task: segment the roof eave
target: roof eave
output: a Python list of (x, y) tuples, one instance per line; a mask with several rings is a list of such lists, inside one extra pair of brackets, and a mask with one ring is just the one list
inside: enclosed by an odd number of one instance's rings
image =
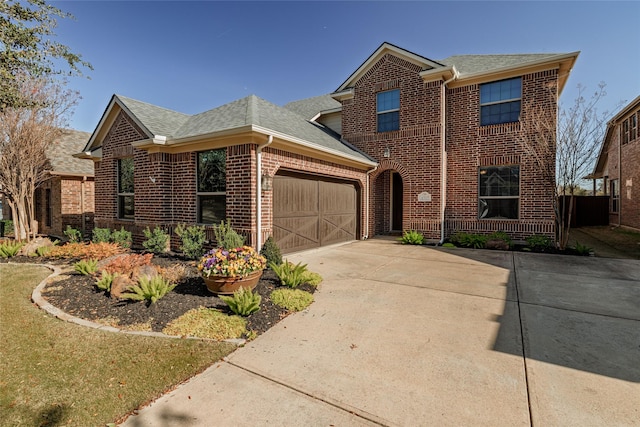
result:
[(271, 146), (275, 148), (279, 146), (297, 152), (301, 152), (338, 163), (345, 164), (363, 169), (369, 169), (377, 166), (376, 162), (338, 151), (280, 132), (267, 128), (255, 125), (247, 125), (200, 135), (166, 140), (165, 143), (159, 144), (151, 138), (131, 143), (134, 147), (152, 152), (184, 152), (251, 143), (261, 143), (263, 138), (270, 135), (276, 140)]
[(102, 147), (97, 147), (92, 150), (88, 151), (84, 151), (80, 153), (74, 154), (71, 156), (80, 159), (86, 159), (96, 161), (100, 161), (102, 158)]
[(100, 120), (84, 148), (82, 152), (87, 152), (97, 147), (97, 144), (101, 144), (104, 137), (113, 124), (118, 112), (113, 110), (117, 107), (123, 111), (150, 137), (154, 136), (152, 132), (145, 126), (140, 121), (126, 106), (118, 97), (115, 93), (111, 99)]
[(89, 177), (93, 178), (94, 177), (94, 173), (83, 173), (75, 172), (55, 171), (49, 171), (50, 175), (56, 176), (67, 177)]
[(345, 100), (352, 99), (354, 96), (354, 89), (352, 88), (347, 88), (342, 90), (331, 93), (330, 96), (334, 99), (339, 102), (341, 102)]
[(458, 75), (458, 73), (455, 66), (449, 66), (445, 67), (421, 71), (419, 74), (424, 83), (429, 82), (442, 80), (447, 81)]
[(558, 76), (559, 82), (558, 91), (558, 95), (560, 95), (565, 85), (571, 71), (580, 52), (576, 51), (571, 53), (555, 55), (545, 58), (518, 64), (480, 72), (461, 74), (458, 78), (454, 86), (464, 86), (475, 83), (481, 83), (498, 79), (502, 79), (544, 70), (554, 69), (558, 69)]
[(640, 95), (637, 97), (623, 108), (614, 116), (609, 120), (608, 124), (615, 125), (617, 122), (634, 109), (640, 104)]

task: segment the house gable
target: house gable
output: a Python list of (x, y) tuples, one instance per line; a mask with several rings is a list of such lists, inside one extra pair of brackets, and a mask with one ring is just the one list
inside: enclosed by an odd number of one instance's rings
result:
[(436, 68), (443, 68), (445, 67), (441, 64), (424, 57), (386, 42), (384, 42), (363, 64), (350, 75), (348, 79), (339, 86), (335, 93), (338, 94), (351, 88), (370, 71), (371, 68), (376, 66), (384, 56), (390, 55), (390, 58), (396, 58), (404, 64), (411, 64), (418, 71), (424, 71)]
[(102, 154), (102, 145), (114, 126), (116, 121), (126, 116), (131, 126), (135, 128), (137, 135), (135, 140), (146, 140), (165, 141), (172, 129), (177, 128), (187, 120), (189, 116), (119, 95), (113, 95), (100, 121), (83, 150), (77, 157), (99, 159)]

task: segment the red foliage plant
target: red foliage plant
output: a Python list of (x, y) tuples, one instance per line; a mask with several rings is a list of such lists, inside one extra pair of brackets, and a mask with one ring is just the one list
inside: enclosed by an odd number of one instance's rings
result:
[(117, 273), (124, 275), (128, 275), (136, 268), (146, 265), (150, 265), (153, 254), (149, 253), (144, 255), (134, 254), (130, 254), (119, 257), (115, 259), (105, 266), (103, 270), (112, 274)]

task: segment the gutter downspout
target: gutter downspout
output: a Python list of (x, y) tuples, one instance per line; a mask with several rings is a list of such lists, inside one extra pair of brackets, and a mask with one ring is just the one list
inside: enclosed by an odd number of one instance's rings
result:
[(440, 194), (441, 198), (440, 215), (440, 238), (439, 245), (443, 244), (445, 237), (445, 217), (447, 178), (447, 163), (446, 140), (446, 85), (457, 79), (459, 75), (456, 69), (453, 67), (453, 76), (449, 79), (443, 82), (441, 86), (441, 121), (442, 125), (441, 134), (441, 185)]
[(262, 158), (262, 150), (273, 142), (273, 135), (268, 135), (268, 138), (266, 142), (258, 145), (256, 151), (256, 187), (257, 191), (256, 196), (256, 250), (260, 251), (262, 244), (262, 204), (261, 200), (262, 196), (262, 168), (261, 164)]
[(370, 180), (371, 174), (377, 170), (379, 166), (377, 163), (376, 166), (371, 170), (367, 172), (367, 178), (365, 184), (366, 184), (365, 195), (365, 234), (362, 238), (366, 241), (369, 237), (369, 218), (370, 210), (369, 206), (370, 200)]
[(83, 176), (81, 183), (81, 203), (80, 201), (81, 206), (80, 210), (81, 216), (81, 224), (83, 236), (85, 236), (86, 232), (86, 227), (85, 204), (85, 196), (86, 186), (87, 176)]
[[(618, 227), (622, 226), (621, 225), (622, 201), (622, 178), (623, 176), (622, 171), (621, 164), (622, 148), (621, 150), (622, 143), (622, 139), (619, 133), (618, 140), (618, 198)], [(621, 127), (618, 127), (618, 131), (621, 132), (622, 131)]]

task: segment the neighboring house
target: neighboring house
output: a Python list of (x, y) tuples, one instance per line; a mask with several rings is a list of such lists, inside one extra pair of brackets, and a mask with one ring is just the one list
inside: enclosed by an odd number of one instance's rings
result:
[(35, 191), (35, 217), (38, 223), (38, 233), (62, 237), (64, 231), (68, 225), (81, 231), (86, 235), (90, 235), (93, 226), (94, 204), (94, 172), (92, 162), (72, 157), (85, 146), (90, 136), (87, 132), (66, 129), (58, 140), (48, 146), (46, 154), (51, 166), (51, 177), (47, 180)]
[(421, 231), (431, 241), (439, 241), (456, 231), (487, 233), (504, 230), (517, 240), (532, 234), (555, 235), (552, 193), (516, 139), (521, 134), (520, 113), (530, 101), (547, 109), (555, 120), (556, 98), (550, 85), (561, 93), (578, 54), (468, 55), (434, 61), (384, 42), (333, 94), (293, 102), (281, 108), (253, 95), (200, 114), (186, 115), (114, 94), (82, 154), (77, 156), (94, 159), (96, 179), (96, 226), (131, 229), (139, 245), (144, 227), (162, 226), (171, 229), (177, 224), (214, 224), (225, 218), (257, 248), (272, 234), (283, 252), (287, 252), (411, 229)]
[(590, 177), (596, 179), (603, 179), (603, 190), (610, 195), (609, 210), (609, 224), (614, 225), (620, 225), (640, 229), (640, 129), (638, 124), (640, 120), (640, 95), (623, 108), (608, 122), (606, 132), (594, 170)]

